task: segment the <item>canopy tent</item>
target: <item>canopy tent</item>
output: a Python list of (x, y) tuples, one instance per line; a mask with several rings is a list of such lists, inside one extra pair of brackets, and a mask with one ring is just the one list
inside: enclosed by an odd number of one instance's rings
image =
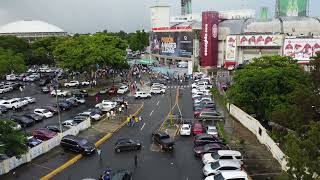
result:
[(137, 59), (129, 61), (127, 62), (131, 65), (135, 64), (148, 65), (152, 65), (154, 63), (159, 62), (157, 60), (145, 58), (143, 59)]

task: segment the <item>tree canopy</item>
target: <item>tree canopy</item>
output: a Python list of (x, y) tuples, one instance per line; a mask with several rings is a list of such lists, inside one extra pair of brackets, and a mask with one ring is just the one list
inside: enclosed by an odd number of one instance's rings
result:
[(27, 69), (26, 68), (24, 60), (24, 57), (22, 53), (17, 53), (14, 51), (10, 49), (6, 49), (0, 48), (0, 74), (3, 75), (8, 74), (12, 72), (23, 72)]
[(11, 121), (1, 120), (0, 121), (0, 142), (1, 144), (0, 149), (0, 153), (5, 153), (12, 156), (18, 156), (24, 154), (28, 149), (26, 145), (27, 140), (24, 134), (21, 132), (14, 129), (15, 123)]

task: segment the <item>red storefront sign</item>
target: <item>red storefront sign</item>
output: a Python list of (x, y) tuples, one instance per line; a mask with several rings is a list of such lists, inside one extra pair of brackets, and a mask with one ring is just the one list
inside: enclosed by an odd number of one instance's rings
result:
[(219, 13), (217, 12), (212, 11), (202, 12), (202, 22), (201, 43), (201, 60), (200, 65), (203, 66), (217, 66), (218, 60), (218, 31), (219, 17)]
[(167, 31), (182, 30), (192, 30), (192, 26), (191, 25), (189, 26), (180, 26), (166, 27), (162, 27), (152, 28), (152, 31)]

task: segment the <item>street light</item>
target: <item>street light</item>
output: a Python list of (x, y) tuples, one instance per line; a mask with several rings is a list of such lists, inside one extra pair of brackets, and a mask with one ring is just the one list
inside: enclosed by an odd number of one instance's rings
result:
[(172, 95), (171, 90), (172, 92), (172, 83), (173, 79), (172, 81), (173, 77), (171, 75), (170, 77), (170, 73), (171, 67), (169, 63), (169, 71), (170, 83), (171, 88), (170, 89), (170, 111), (169, 115), (171, 126), (172, 124), (172, 115), (173, 117), (172, 112)]
[(58, 111), (58, 115), (59, 127), (61, 134), (62, 132), (62, 127), (61, 120), (60, 109), (58, 101), (58, 95), (57, 91), (58, 87), (58, 76), (56, 76), (54, 82), (54, 87), (56, 98), (56, 104)]

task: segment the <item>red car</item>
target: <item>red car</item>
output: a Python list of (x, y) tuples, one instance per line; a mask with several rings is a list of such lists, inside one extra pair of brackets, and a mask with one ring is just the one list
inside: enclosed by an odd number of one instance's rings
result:
[(32, 134), (33, 134), (33, 138), (34, 137), (37, 139), (45, 141), (50, 139), (57, 135), (57, 132), (55, 132), (45, 128), (40, 128), (42, 129), (35, 129)]
[(199, 122), (195, 122), (192, 127), (192, 134), (195, 135), (204, 133), (203, 127), (201, 123)]
[(195, 110), (194, 112), (194, 116), (195, 118), (199, 118), (199, 116), (201, 113), (201, 112), (205, 111), (209, 111), (212, 109), (204, 108), (203, 109)]
[(113, 95), (117, 93), (118, 88), (114, 86), (112, 87), (108, 90), (108, 94), (110, 95)]

